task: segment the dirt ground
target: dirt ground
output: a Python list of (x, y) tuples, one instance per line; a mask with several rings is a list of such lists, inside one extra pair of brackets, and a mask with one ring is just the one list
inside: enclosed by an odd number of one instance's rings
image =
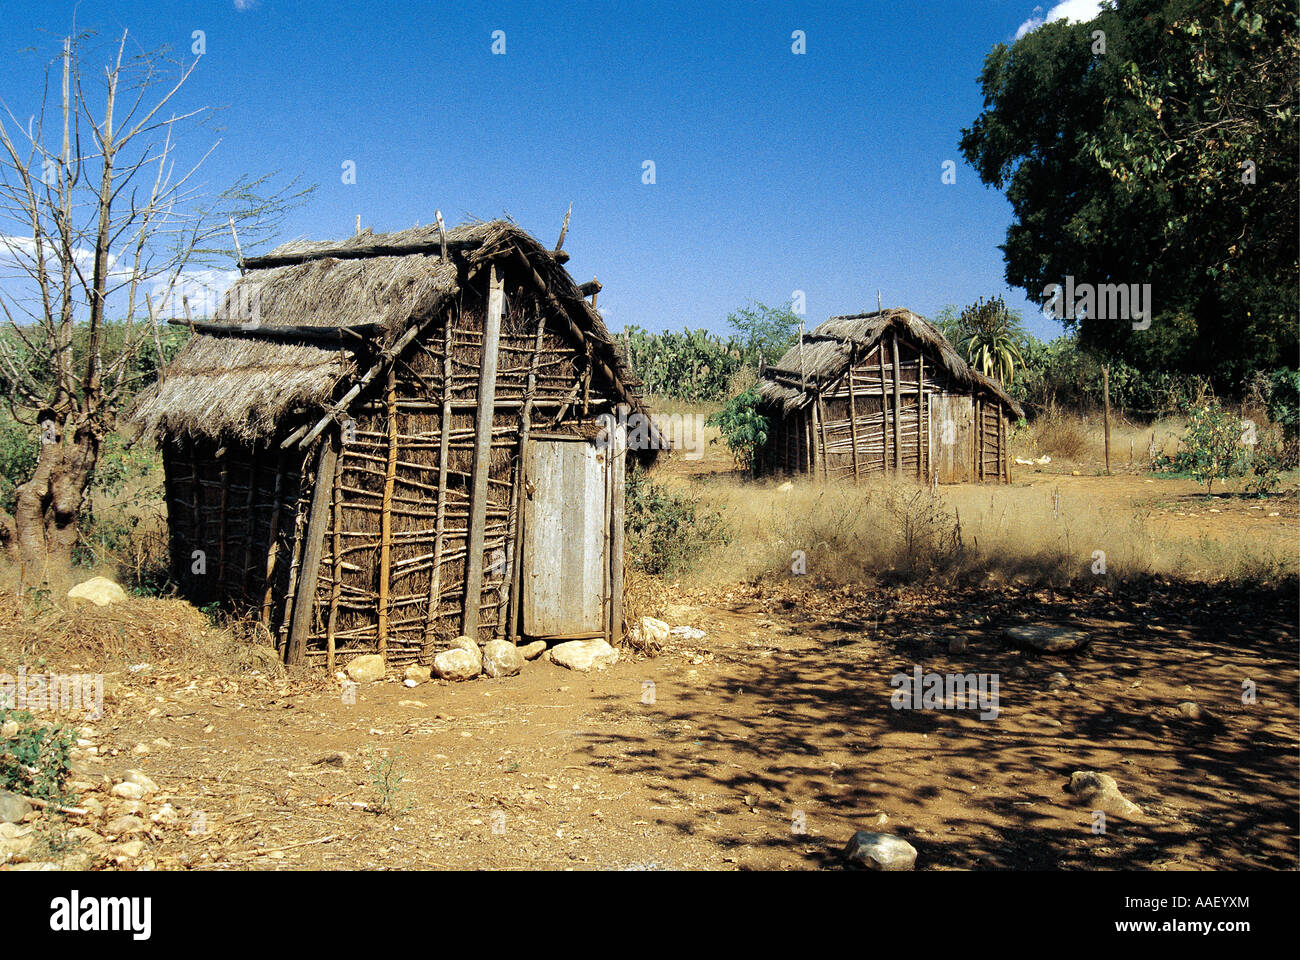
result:
[[(107, 809), (102, 817), (69, 816), (66, 827), (85, 826), (68, 865), (170, 869), (839, 869), (844, 845), (856, 829), (898, 833), (917, 847), (917, 869), (1297, 869), (1299, 715), (1295, 595), (1156, 579), (1093, 590), (831, 588), (800, 579), (768, 586), (676, 591), (667, 619), (705, 632), (650, 659), (627, 656), (605, 672), (575, 673), (545, 661), (527, 663), (518, 678), (406, 687), (397, 680), (361, 685), (352, 704), (329, 678), (221, 677), (161, 661), (109, 672), (104, 719), (90, 725), (76, 771), (80, 801), (96, 796)], [(1167, 523), (1215, 531), (1243, 526), (1295, 549), (1296, 499), (1214, 501), (1215, 514), (1189, 481), (1025, 472), (1016, 480), (1147, 502)], [(898, 710), (891, 703), (891, 676), (925, 672), (997, 675), (1000, 710), (995, 719), (971, 709)], [(1111, 816), (1099, 834), (1090, 807), (1063, 789), (1076, 769), (1108, 773), (1142, 816)], [(1024, 652), (1007, 642), (1005, 628), (1022, 622), (1085, 627), (1093, 640), (1085, 650), (1066, 654)], [(129, 769), (142, 769), (160, 789), (137, 806), (105, 793)], [(388, 757), (400, 777), (385, 813), (374, 779)], [(146, 832), (114, 836), (105, 824), (134, 811)], [(132, 855), (109, 852), (132, 838), (145, 841)], [(319, 761), (340, 751), (349, 756), (341, 766)]]

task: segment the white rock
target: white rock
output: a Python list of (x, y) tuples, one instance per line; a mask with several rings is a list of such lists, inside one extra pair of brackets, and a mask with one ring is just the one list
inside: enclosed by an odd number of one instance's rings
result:
[(422, 683), (427, 682), (431, 679), (432, 669), (428, 666), (414, 664), (407, 667), (404, 673), (405, 680), (409, 681), (408, 686), (414, 686)]
[(484, 646), (482, 654), (482, 667), (485, 674), (494, 678), (513, 676), (521, 672), (523, 657), (515, 645), (503, 639), (492, 639)]
[(1009, 627), (1005, 631), (1007, 636), (1017, 645), (1047, 652), (1062, 652), (1081, 648), (1089, 642), (1092, 637), (1085, 630), (1044, 624), (1029, 624)]
[(32, 808), (25, 798), (17, 794), (4, 790), (0, 790), (0, 822), (7, 823), (20, 823), (27, 814), (31, 812)]
[(853, 835), (845, 849), (844, 856), (852, 863), (869, 869), (883, 871), (911, 871), (914, 867), (918, 851), (909, 843), (896, 835), (859, 831)]
[(619, 652), (602, 638), (562, 642), (551, 648), (550, 655), (552, 662), (569, 669), (585, 672), (590, 670), (594, 667), (602, 669), (618, 662)]
[(127, 600), (127, 595), (123, 588), (108, 578), (98, 576), (78, 584), (69, 590), (67, 595), (69, 599), (89, 601), (97, 606), (107, 606), (115, 602), (122, 602)]
[(138, 785), (144, 792), (145, 796), (156, 793), (159, 789), (156, 783), (142, 771), (133, 769), (128, 771), (123, 778), (123, 782)]
[(544, 640), (537, 640), (521, 646), (518, 648), (520, 653), (524, 659), (530, 661), (535, 660), (547, 651), (547, 642)]
[(354, 658), (346, 665), (346, 672), (350, 679), (357, 683), (372, 682), (380, 680), (385, 676), (386, 670), (383, 658), (376, 654), (369, 654)]
[(135, 815), (124, 815), (116, 818), (106, 824), (105, 829), (109, 835), (126, 835), (145, 832), (149, 827), (144, 820)]
[(481, 655), (481, 649), (478, 643), (472, 638), (465, 635), (461, 635), (450, 641), (449, 646), (452, 649), (462, 649), (469, 653), (474, 654)]
[(1071, 775), (1067, 790), (1092, 808), (1101, 810), (1109, 814), (1130, 817), (1140, 817), (1144, 814), (1140, 807), (1123, 796), (1115, 780), (1111, 776), (1093, 771), (1075, 771)]
[(131, 782), (122, 782), (114, 786), (111, 791), (112, 796), (127, 800), (141, 800), (147, 795), (144, 787), (139, 784)]
[(652, 617), (644, 616), (639, 619), (638, 624), (642, 641), (654, 647), (661, 647), (667, 640), (670, 634), (670, 625), (663, 621)]
[(434, 672), (439, 678), (456, 681), (470, 680), (478, 676), (482, 670), (482, 656), (460, 648), (440, 652), (435, 655), (433, 662)]
[(123, 860), (137, 859), (142, 855), (145, 845), (143, 841), (139, 840), (135, 840), (117, 844), (109, 848), (109, 853), (115, 857), (119, 862)]

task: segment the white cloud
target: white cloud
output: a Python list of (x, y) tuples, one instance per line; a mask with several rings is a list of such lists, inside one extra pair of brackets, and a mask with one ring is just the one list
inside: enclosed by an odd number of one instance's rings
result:
[(1048, 10), (1046, 14), (1042, 15), (1042, 7), (1035, 7), (1032, 16), (1019, 25), (1013, 38), (1018, 40), (1025, 35), (1040, 27), (1045, 23), (1063, 19), (1078, 22), (1092, 21), (1101, 11), (1101, 0), (1063, 0)]
[(256, 0), (234, 0), (234, 7), (236, 11), (243, 12), (252, 9), (256, 6)]

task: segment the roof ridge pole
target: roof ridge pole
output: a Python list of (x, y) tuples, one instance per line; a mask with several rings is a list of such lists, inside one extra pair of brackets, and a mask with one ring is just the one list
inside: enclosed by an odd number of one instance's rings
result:
[(241, 246), (239, 241), (233, 216), (230, 216), (228, 221), (235, 248), (236, 256), (236, 263), (242, 277), (246, 271), (243, 259)]
[(503, 278), (495, 263), (489, 264), (488, 300), (482, 345), (475, 446), (473, 459), (470, 513), (466, 562), (466, 579), (462, 615), (462, 634), (477, 640), (482, 587), (483, 557), (487, 506), (492, 424), (494, 410), (498, 347), (504, 298)]

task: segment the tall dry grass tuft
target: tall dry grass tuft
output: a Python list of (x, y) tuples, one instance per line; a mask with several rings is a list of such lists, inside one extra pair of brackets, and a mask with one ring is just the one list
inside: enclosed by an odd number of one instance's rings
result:
[[(1060, 461), (1101, 465), (1105, 460), (1105, 433), (1101, 414), (1083, 415), (1054, 409), (1016, 432), (1012, 442), (1013, 455), (1032, 458), (1045, 455)], [(1177, 417), (1166, 417), (1149, 424), (1135, 423), (1123, 419), (1116, 412), (1111, 425), (1111, 468), (1131, 472), (1148, 470), (1154, 458), (1174, 450), (1185, 428), (1185, 419)]]
[(795, 481), (784, 484), (729, 481), (708, 484), (700, 500), (721, 513), (732, 530), (732, 542), (718, 546), (700, 566), (695, 578), (710, 582), (749, 581), (796, 576), (800, 570), (819, 581), (833, 584), (1007, 582), (1041, 585), (1107, 581), (1156, 574), (1203, 580), (1258, 581), (1296, 575), (1297, 558), (1272, 554), (1245, 533), (1190, 540), (1163, 536), (1148, 512), (1042, 486), (965, 485), (933, 489), (903, 482), (875, 481), (868, 485)]

